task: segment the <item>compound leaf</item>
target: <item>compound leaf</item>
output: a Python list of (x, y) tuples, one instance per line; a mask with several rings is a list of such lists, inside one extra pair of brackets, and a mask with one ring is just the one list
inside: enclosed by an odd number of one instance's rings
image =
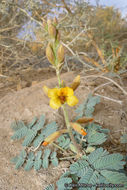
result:
[(24, 146), (29, 146), (37, 134), (37, 131), (36, 130), (28, 129), (26, 136), (22, 144)]
[(45, 149), (43, 157), (43, 161), (42, 164), (43, 168), (46, 168), (44, 169), (48, 168), (49, 164), (49, 158), (51, 151), (50, 149)]

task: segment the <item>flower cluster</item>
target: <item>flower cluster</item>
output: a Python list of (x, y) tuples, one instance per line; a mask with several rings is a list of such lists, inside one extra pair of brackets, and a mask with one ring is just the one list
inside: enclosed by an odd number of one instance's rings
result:
[(49, 36), (50, 36), (51, 40), (48, 44), (46, 50), (46, 55), (48, 60), (54, 67), (58, 68), (60, 65), (64, 60), (64, 48), (62, 44), (60, 42), (60, 34), (57, 28), (57, 24), (58, 24), (56, 17), (53, 21), (49, 20), (48, 19), (47, 23), (44, 22), (43, 24), (45, 28), (48, 32)]

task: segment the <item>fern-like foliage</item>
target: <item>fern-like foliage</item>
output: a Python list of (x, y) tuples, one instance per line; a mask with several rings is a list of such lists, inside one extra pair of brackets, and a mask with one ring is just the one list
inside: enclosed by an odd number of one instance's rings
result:
[[(31, 122), (26, 126), (30, 129), (36, 124), (36, 123), (38, 119), (36, 116), (35, 116)], [(43, 115), (42, 117), (44, 117)]]
[(40, 143), (44, 141), (44, 139), (50, 135), (51, 134), (57, 131), (57, 127), (58, 127), (56, 123), (57, 122), (52, 122), (48, 124), (47, 124), (44, 129), (42, 129), (40, 134), (39, 134), (33, 142), (34, 147), (36, 148)]
[(86, 185), (85, 189), (84, 186), (82, 189), (82, 187), (78, 189), (80, 190), (89, 189), (93, 189), (94, 190), (95, 189), (94, 184), (96, 184), (99, 174), (98, 172), (93, 170), (93, 169), (89, 167), (86, 171), (85, 175), (82, 176), (78, 182), (78, 184), (88, 184), (90, 185)]
[(76, 162), (70, 166), (70, 168), (71, 174), (75, 174), (79, 177), (82, 177), (80, 176), (84, 175), (84, 173), (85, 173), (88, 166), (89, 166), (87, 161), (85, 160), (79, 160), (79, 162)]
[(59, 146), (65, 149), (67, 149), (69, 146), (71, 142), (70, 139), (71, 138), (67, 135), (69, 134), (64, 134), (60, 136), (57, 140)]
[(78, 115), (75, 119), (76, 120), (84, 116), (88, 117), (92, 117), (92, 113), (93, 115), (95, 105), (99, 103), (100, 101), (100, 97), (96, 96), (91, 96), (93, 95), (89, 94), (87, 99), (80, 105), (79, 106), (75, 111)]
[(20, 129), (25, 126), (24, 122), (22, 121), (15, 121), (13, 122), (12, 122), (11, 127), (14, 131), (18, 131), (16, 130)]
[(100, 170), (105, 169), (118, 170), (123, 169), (123, 165), (125, 164), (125, 162), (121, 160), (123, 160), (123, 156), (122, 155), (118, 153), (114, 154), (110, 154), (105, 150), (102, 149), (104, 148), (100, 148), (98, 149), (97, 149), (89, 155), (88, 155), (87, 159), (89, 163), (93, 165), (95, 169)]
[[(80, 190), (84, 190), (88, 189), (97, 190), (95, 189), (101, 190), (105, 190), (112, 189), (111, 185), (115, 188), (113, 189), (122, 190), (120, 189), (125, 190), (127, 187), (127, 177), (124, 171), (123, 170), (125, 163), (123, 160), (123, 156), (120, 154), (111, 154), (107, 151), (102, 148), (98, 148), (87, 156), (87, 155), (82, 156), (82, 158), (76, 162), (70, 165), (69, 171), (65, 172), (60, 178), (56, 184), (57, 184), (58, 190), (66, 189), (67, 184), (71, 189), (74, 185), (75, 189)], [(100, 186), (98, 185), (102, 185), (102, 187)]]
[[(103, 177), (110, 183), (115, 184), (121, 184), (121, 188), (123, 186), (122, 190), (123, 189), (126, 189), (127, 187), (127, 175), (126, 177), (125, 173), (113, 171), (103, 170), (100, 172)], [(108, 189), (107, 187), (106, 189)]]
[(53, 151), (50, 157), (51, 162), (53, 166), (57, 167), (58, 165), (58, 161), (57, 154), (54, 150), (54, 153)]
[(51, 184), (47, 186), (44, 190), (55, 190), (55, 188), (53, 184)]
[(26, 135), (26, 136), (22, 144), (24, 146), (29, 146), (33, 140), (36, 136), (37, 134), (37, 130), (29, 129), (28, 128)]
[(51, 123), (44, 126), (45, 121), (45, 117), (46, 116), (42, 115), (37, 123), (37, 118), (35, 117), (31, 123), (27, 125), (26, 125), (21, 121), (17, 122), (13, 122), (11, 126), (15, 133), (14, 134), (11, 138), (14, 140), (17, 139), (17, 140), (21, 139), (25, 137), (25, 138), (22, 145), (24, 146), (28, 146), (32, 144), (30, 143), (33, 143), (34, 147), (37, 147), (40, 143), (44, 141), (45, 138), (57, 130), (57, 126), (56, 122), (51, 122)]
[(89, 146), (94, 145), (99, 145), (106, 141), (107, 139), (107, 133), (106, 135), (107, 131), (103, 130), (101, 127), (101, 126), (94, 124), (96, 123), (92, 123), (88, 125), (87, 128), (87, 134), (88, 132), (87, 137), (87, 141), (89, 144)]
[(72, 187), (69, 188), (69, 184), (72, 183), (72, 179), (69, 177), (62, 177), (64, 178), (60, 178), (56, 183), (59, 190), (65, 190), (65, 188), (68, 189), (72, 189)]
[(20, 123), (15, 123), (14, 129), (15, 131), (14, 135), (10, 138), (14, 140), (19, 140), (23, 138), (23, 136), (24, 138), (28, 130), (27, 126), (23, 125), (20, 125)]
[(45, 149), (43, 157), (43, 161), (42, 164), (43, 168), (46, 168), (44, 169), (48, 168), (49, 164), (49, 158), (51, 151), (50, 149)]
[[(58, 161), (57, 154), (55, 151), (53, 153), (50, 149), (46, 149), (42, 151), (41, 143), (45, 140), (44, 139), (57, 130), (57, 126), (56, 122), (52, 122), (46, 125), (45, 124), (45, 117), (43, 114), (38, 121), (36, 116), (29, 124), (25, 125), (24, 122), (21, 121), (12, 123), (11, 127), (14, 131), (14, 135), (11, 138), (14, 140), (18, 140), (24, 138), (22, 145), (25, 149), (22, 151), (21, 151), (19, 156), (17, 156), (11, 160), (15, 165), (16, 170), (22, 166), (24, 166), (25, 171), (29, 171), (32, 167), (37, 171), (42, 167), (44, 168), (48, 168), (50, 161), (53, 166), (57, 166), (58, 165)], [(37, 149), (38, 151), (32, 151), (33, 148)], [(24, 150), (26, 149), (27, 151)], [(39, 150), (38, 149), (39, 146)]]
[[(98, 148), (98, 144), (99, 145), (106, 141), (109, 130), (105, 129), (98, 125), (93, 122), (84, 126), (82, 123), (82, 125), (88, 134), (84, 137), (75, 131), (73, 129), (73, 134), (76, 141), (81, 144), (83, 149), (86, 151), (86, 155), (82, 156), (79, 160), (71, 164), (69, 170), (64, 173), (56, 183), (58, 190), (71, 189), (77, 188), (77, 190), (85, 190), (89, 189), (96, 190), (110, 190), (111, 188), (107, 186), (110, 184), (119, 185), (116, 190), (123, 190), (127, 189), (127, 177), (124, 171), (125, 160), (121, 154), (111, 154), (107, 151), (102, 148)], [(57, 152), (52, 150), (48, 148), (44, 149), (41, 145), (45, 138), (57, 131), (58, 126), (55, 121), (45, 125), (45, 117), (43, 114), (38, 121), (36, 116), (28, 125), (22, 121), (17, 122), (13, 122), (11, 126), (15, 134), (11, 138), (14, 140), (24, 139), (22, 145), (24, 149), (20, 152), (19, 156), (14, 157), (11, 161), (15, 164), (15, 168), (18, 169), (23, 166), (26, 172), (33, 168), (37, 171), (42, 168), (47, 169), (50, 163), (55, 167), (58, 166), (58, 161)], [(78, 114), (77, 118), (84, 116), (91, 117), (94, 110), (94, 106), (99, 102), (99, 98), (89, 95), (87, 100), (81, 105), (79, 107), (76, 111)], [(66, 150), (71, 149), (71, 151), (75, 152), (73, 149), (73, 145), (68, 134), (63, 134), (56, 141), (58, 145), (62, 148)], [(46, 190), (55, 190), (55, 185), (51, 184), (44, 189)], [(121, 138), (123, 143), (126, 143), (126, 135)], [(97, 186), (100, 184), (108, 185), (104, 187)]]
[[(34, 121), (36, 120), (36, 118), (33, 119), (32, 123), (33, 122), (31, 126), (32, 127), (32, 130), (35, 130), (38, 131), (43, 128), (45, 122), (45, 116), (43, 115), (40, 117), (39, 121), (35, 124), (35, 122)], [(34, 124), (33, 123), (34, 123)], [(35, 125), (34, 124), (35, 124)]]
[(24, 168), (25, 171), (28, 171), (33, 167), (34, 163), (34, 159), (35, 157), (33, 152), (29, 152), (28, 159)]
[(34, 165), (34, 169), (37, 171), (41, 168), (42, 162), (41, 155), (42, 157), (42, 151), (38, 151), (35, 159)]
[(13, 164), (14, 162), (15, 165), (15, 169), (19, 169), (24, 163), (26, 159), (27, 154), (25, 150), (22, 150), (20, 153), (20, 155), (15, 157), (11, 160)]
[[(87, 134), (86, 138), (85, 136), (86, 142), (82, 142), (82, 147), (86, 149), (89, 146), (97, 146), (103, 143), (107, 140), (107, 135), (109, 131), (108, 129), (104, 129), (99, 125), (98, 125), (93, 122), (94, 123), (91, 123), (86, 126), (86, 125), (84, 126), (87, 133)], [(80, 118), (84, 116), (87, 117), (92, 117), (93, 111), (94, 113), (95, 105), (98, 104), (100, 102), (100, 98), (97, 96), (93, 96), (90, 94), (89, 93), (87, 100), (86, 100), (76, 109), (76, 113), (79, 115), (73, 120), (75, 121)], [(81, 140), (82, 136), (74, 132), (75, 136), (76, 139), (78, 143), (81, 143)]]

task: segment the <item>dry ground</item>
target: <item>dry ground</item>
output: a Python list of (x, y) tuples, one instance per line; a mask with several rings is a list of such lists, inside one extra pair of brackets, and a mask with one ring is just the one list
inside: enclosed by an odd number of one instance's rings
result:
[[(30, 121), (34, 116), (39, 116), (42, 114), (46, 115), (47, 121), (56, 120), (59, 126), (63, 122), (59, 119), (58, 112), (51, 109), (48, 104), (49, 100), (44, 94), (41, 87), (45, 84), (50, 87), (54, 87), (57, 83), (56, 77), (52, 77), (56, 74), (50, 69), (45, 70), (45, 69), (34, 73), (27, 72), (21, 76), (20, 83), (16, 78), (10, 82), (9, 80), (3, 83), (3, 79), (0, 84), (1, 85), (0, 90), (1, 95), (0, 96), (0, 149), (0, 190), (41, 190), (48, 184), (53, 182), (57, 180), (61, 174), (69, 165), (69, 161), (61, 162), (60, 165), (56, 168), (51, 167), (47, 170), (42, 169), (38, 172), (32, 171), (26, 173), (23, 169), (15, 170), (13, 165), (10, 163), (10, 159), (14, 156), (19, 152), (21, 147), (20, 142), (17, 142), (10, 140), (12, 133), (10, 126), (11, 122), (15, 119), (20, 120)], [(121, 105), (119, 102), (113, 102), (112, 100), (108, 100), (104, 98), (101, 98), (101, 103), (97, 105), (94, 115), (95, 121), (101, 124), (105, 128), (109, 128), (111, 131), (111, 135), (108, 142), (104, 144), (110, 152), (120, 152), (125, 154), (125, 147), (120, 145), (119, 144), (119, 139), (121, 132), (126, 130), (127, 126), (127, 97), (119, 88), (112, 84), (107, 85), (102, 87), (97, 90), (96, 88), (103, 83), (109, 82), (107, 80), (96, 77), (97, 78), (84, 78), (84, 77), (95, 74), (98, 75), (95, 71), (91, 71), (84, 74), (82, 71), (81, 76), (81, 84), (75, 94), (79, 98), (80, 104), (86, 98), (89, 92), (96, 89), (96, 93), (117, 100), (121, 101)], [(71, 72), (63, 74), (62, 73), (62, 77), (69, 85), (78, 72)], [(121, 78), (124, 88), (127, 92), (127, 75), (125, 75)], [(116, 81), (120, 84), (119, 79), (114, 78), (112, 79)], [(73, 116), (71, 108), (70, 110), (70, 117)]]

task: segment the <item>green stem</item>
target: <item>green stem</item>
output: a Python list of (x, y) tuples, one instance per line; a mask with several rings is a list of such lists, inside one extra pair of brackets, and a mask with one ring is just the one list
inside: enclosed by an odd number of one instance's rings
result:
[(56, 145), (56, 147), (64, 152), (66, 152), (66, 150), (65, 150), (58, 145), (54, 143), (52, 143), (55, 147)]
[(69, 135), (73, 144), (78, 155), (80, 156), (81, 152), (81, 151), (77, 143), (76, 142), (72, 133), (72, 128), (71, 128), (69, 120), (67, 111), (65, 105), (62, 105), (62, 107), (64, 115), (65, 120)]
[(71, 156), (69, 157), (59, 158), (59, 160), (64, 160), (69, 159), (76, 158), (76, 156)]
[(60, 88), (61, 87), (61, 83), (60, 76), (59, 69), (56, 69), (56, 73), (58, 81), (59, 87)]

